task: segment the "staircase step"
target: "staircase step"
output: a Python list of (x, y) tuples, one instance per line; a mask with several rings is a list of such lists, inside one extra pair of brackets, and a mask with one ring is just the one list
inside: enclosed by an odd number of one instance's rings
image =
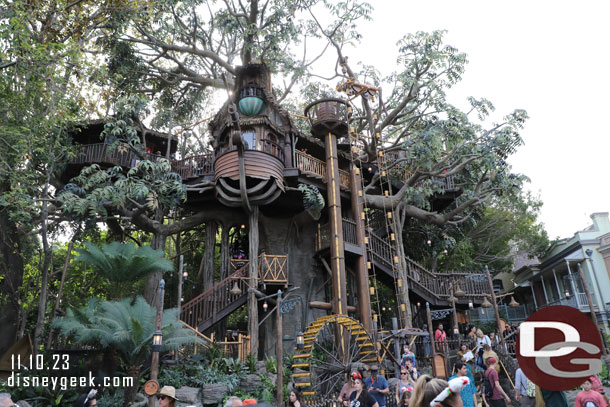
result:
[(306, 377), (310, 376), (312, 374), (309, 372), (305, 372), (303, 373), (296, 373), (292, 374), (292, 376), (293, 378)]
[(311, 385), (311, 383), (309, 382), (305, 383), (295, 383), (293, 384), (297, 387), (310, 387)]
[(312, 355), (309, 353), (308, 354), (304, 354), (294, 355), (293, 358), (294, 359), (308, 358)]
[(308, 363), (296, 363), (298, 364), (294, 364), (293, 363), (292, 368), (301, 368), (308, 367), (311, 365)]

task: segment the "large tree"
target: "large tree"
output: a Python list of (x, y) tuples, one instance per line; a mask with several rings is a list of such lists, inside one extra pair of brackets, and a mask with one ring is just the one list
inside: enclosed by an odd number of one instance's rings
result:
[[(151, 112), (147, 118), (153, 127), (177, 135), (184, 152), (207, 149), (205, 132), (200, 125), (218, 97), (225, 98), (223, 74), (231, 84), (236, 65), (257, 61), (265, 62), (280, 78), (274, 90), (279, 100), (300, 109), (315, 96), (336, 94), (335, 88), (354, 96), (366, 81), (378, 89), (353, 100), (352, 135), (360, 149), (353, 158), (358, 166), (376, 160), (380, 170), (364, 185), (366, 207), (392, 211), (395, 231), (402, 230), (407, 218), (435, 225), (457, 225), (467, 222), (481, 205), (489, 202), (501, 192), (510, 194), (520, 188), (525, 178), (511, 173), (507, 159), (522, 142), (519, 131), (528, 115), (522, 110), (511, 111), (500, 121), (488, 124), (486, 120), (493, 107), (490, 101), (470, 99), (470, 109), (463, 111), (447, 102), (446, 91), (461, 79), (467, 60), (465, 54), (443, 43), (443, 32), (419, 33), (404, 36), (397, 44), (397, 71), (385, 76), (368, 64), (356, 70), (346, 54), (362, 35), (358, 30), (358, 22), (370, 16), (371, 6), (363, 1), (291, 0), (149, 1), (102, 9), (104, 18), (88, 19), (88, 40), (85, 49), (92, 58), (106, 57), (90, 76), (78, 78), (80, 82), (90, 81), (92, 92), (100, 96), (96, 107), (120, 115), (118, 99), (140, 95), (148, 100)], [(162, 247), (165, 237), (188, 229), (218, 215), (204, 212), (194, 213), (170, 223), (164, 220), (171, 209), (171, 204), (161, 212), (149, 201), (127, 194), (118, 194), (124, 199), (120, 202), (112, 196), (96, 214), (109, 210), (157, 237), (156, 247)], [(463, 191), (458, 203), (438, 213), (430, 207), (430, 198), (443, 192), (443, 183), (450, 178)], [(90, 172), (88, 194), (97, 189), (100, 195), (121, 189), (109, 176), (102, 182)], [(322, 53), (336, 54), (336, 64), (330, 70), (315, 66)], [(81, 13), (67, 14), (65, 27), (82, 26)], [(170, 179), (162, 186), (151, 183), (140, 173), (148, 192), (174, 185)], [(90, 2), (73, 2), (51, 10), (69, 10), (74, 7), (94, 7)], [(401, 233), (396, 233), (398, 258), (404, 259), (405, 251)], [(408, 295), (402, 295), (407, 311), (401, 318), (406, 323), (410, 322)], [(384, 195), (389, 181), (383, 174), (394, 177), (393, 194)], [(298, 100), (290, 94), (296, 89), (306, 98)], [(399, 272), (406, 273), (406, 264), (401, 260)], [(71, 208), (82, 207), (73, 199)], [(140, 184), (137, 174), (133, 174), (133, 182)], [(178, 196), (178, 191), (173, 189), (169, 195)], [(159, 169), (167, 177), (167, 167)], [(152, 280), (149, 292), (155, 292)]]

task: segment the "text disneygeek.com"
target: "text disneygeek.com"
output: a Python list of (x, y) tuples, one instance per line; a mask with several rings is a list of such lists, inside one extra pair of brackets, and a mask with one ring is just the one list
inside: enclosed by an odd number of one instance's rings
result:
[(70, 388), (81, 387), (97, 388), (102, 387), (130, 387), (134, 385), (133, 377), (105, 377), (101, 379), (101, 384), (96, 384), (94, 375), (90, 371), (88, 376), (73, 377), (27, 376), (22, 376), (18, 373), (13, 372), (7, 381), (8, 387), (48, 387), (53, 390), (60, 389), (65, 391)]

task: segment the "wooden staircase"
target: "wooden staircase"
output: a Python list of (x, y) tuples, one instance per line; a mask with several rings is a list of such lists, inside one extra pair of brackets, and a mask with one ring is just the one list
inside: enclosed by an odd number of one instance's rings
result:
[[(212, 287), (183, 305), (181, 312), (180, 319), (190, 326), (195, 327), (199, 332), (203, 332), (210, 328), (215, 324), (225, 318), (239, 307), (246, 303), (248, 288), (246, 277), (248, 272), (248, 265), (246, 264), (223, 280), (217, 283)], [(241, 293), (237, 295), (231, 294), (231, 289), (236, 285), (240, 288)]]
[[(414, 291), (420, 297), (432, 305), (448, 305), (448, 298), (450, 297), (449, 286), (452, 282), (465, 292), (465, 301), (470, 299), (482, 301), (484, 296), (490, 293), (485, 273), (477, 273), (458, 272), (446, 273), (438, 273), (432, 272), (410, 258), (406, 256), (409, 289)], [(370, 255), (368, 259), (377, 270), (381, 271), (391, 279), (396, 279), (397, 275), (394, 271), (394, 257), (392, 247), (388, 240), (371, 231), (367, 231), (368, 245)], [(353, 221), (349, 219), (343, 219), (343, 232), (346, 256), (357, 243), (353, 229)], [(322, 226), (316, 238), (316, 250), (320, 251), (329, 248), (328, 231)]]

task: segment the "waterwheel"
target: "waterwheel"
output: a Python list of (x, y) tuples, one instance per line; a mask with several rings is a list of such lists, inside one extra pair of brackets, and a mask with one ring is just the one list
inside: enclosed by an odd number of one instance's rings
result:
[(304, 349), (296, 349), (292, 367), (292, 377), (295, 387), (302, 391), (303, 396), (310, 399), (317, 396), (326, 396), (338, 394), (350, 371), (354, 369), (360, 369), (369, 364), (379, 363), (380, 359), (376, 347), (369, 334), (357, 320), (341, 315), (332, 315), (319, 318), (310, 324), (304, 333)]

